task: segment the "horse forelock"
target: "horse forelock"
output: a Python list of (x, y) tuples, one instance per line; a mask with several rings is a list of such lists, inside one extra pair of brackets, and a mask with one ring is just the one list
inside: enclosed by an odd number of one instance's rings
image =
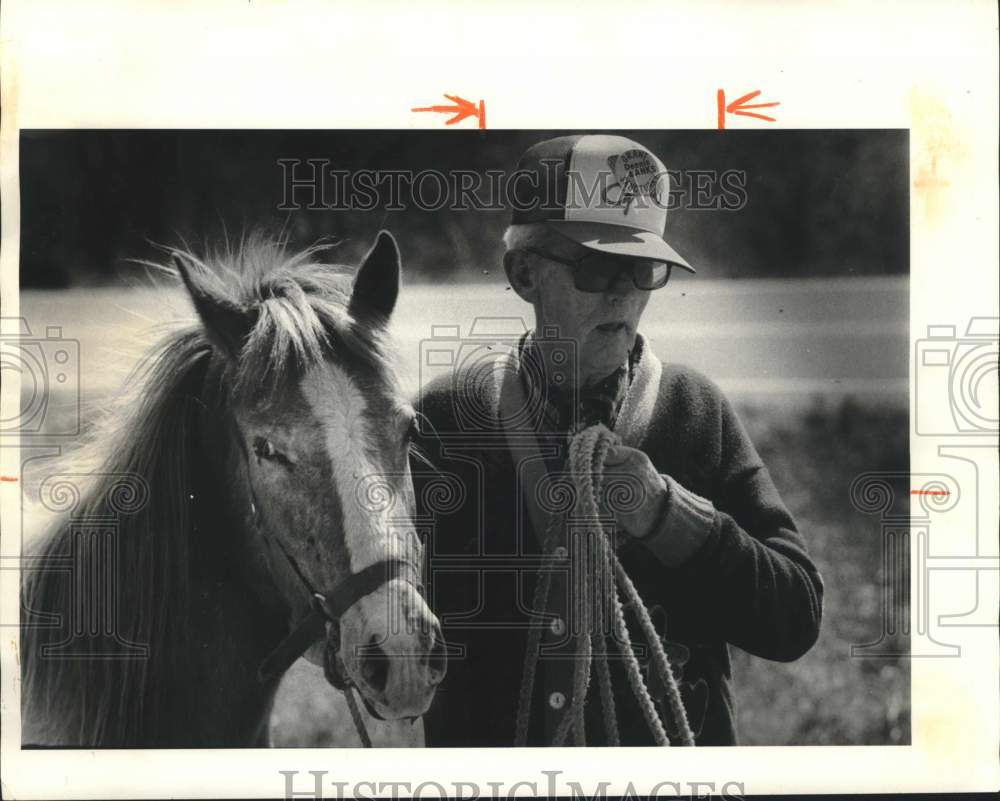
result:
[(385, 330), (358, 321), (348, 312), (354, 268), (319, 260), (333, 246), (317, 245), (294, 252), (289, 250), (286, 242), (254, 234), (242, 241), (235, 251), (230, 248), (203, 260), (186, 251), (172, 250), (174, 257), (184, 260), (193, 279), (247, 315), (248, 329), (239, 357), (226, 361), (226, 381), (235, 399), (265, 405), (295, 389), (310, 369), (328, 360), (341, 364), (353, 374), (391, 385), (395, 381), (391, 361), (392, 348)]

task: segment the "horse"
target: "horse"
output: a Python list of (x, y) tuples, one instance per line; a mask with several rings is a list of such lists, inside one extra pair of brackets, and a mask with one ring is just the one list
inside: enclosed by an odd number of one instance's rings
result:
[(268, 745), (268, 720), (281, 674), (300, 655), (323, 666), (328, 680), (338, 688), (357, 691), (370, 713), (386, 720), (415, 719), (427, 710), (446, 669), (440, 625), (421, 594), (421, 545), (412, 521), (415, 506), (408, 450), (418, 421), (394, 376), (387, 328), (400, 286), (400, 255), (392, 235), (382, 230), (357, 271), (321, 260), (327, 244), (292, 252), (285, 241), (256, 234), (201, 258), (186, 249), (166, 248), (169, 264), (158, 265), (184, 286), (196, 312), (195, 323), (171, 331), (145, 359), (131, 383), (138, 388), (92, 444), (104, 452), (99, 468), (83, 482), (50, 476), (40, 488), (52, 504), (73, 496), (70, 506), (25, 554), (22, 587), (22, 744), (30, 747), (252, 747)]

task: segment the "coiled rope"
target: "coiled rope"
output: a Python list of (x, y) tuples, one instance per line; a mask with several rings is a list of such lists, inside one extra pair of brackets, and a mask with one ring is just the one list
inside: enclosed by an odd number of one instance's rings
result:
[[(585, 522), (582, 554), (575, 554), (579, 569), (571, 572), (575, 579), (572, 589), (573, 607), (580, 633), (575, 636), (576, 660), (574, 667), (572, 698), (553, 735), (552, 745), (562, 746), (572, 730), (576, 745), (586, 745), (584, 712), (593, 664), (596, 668), (607, 745), (618, 746), (620, 739), (608, 660), (607, 642), (609, 635), (621, 651), (629, 683), (656, 744), (665, 748), (671, 744), (644, 680), (632, 646), (619, 593), (623, 593), (629, 606), (636, 611), (641, 630), (651, 649), (652, 665), (665, 689), (668, 712), (684, 746), (694, 746), (694, 737), (663, 644), (633, 583), (620, 564), (609, 536), (599, 523), (599, 500), (603, 483), (605, 458), (609, 448), (618, 443), (618, 437), (599, 423), (576, 434), (570, 444), (568, 463), (576, 492), (574, 516)], [(529, 632), (516, 720), (515, 746), (526, 745), (530, 721), (530, 709), (541, 642), (542, 625), (534, 625)], [(536, 582), (533, 604), (536, 613), (545, 609), (550, 588), (552, 571), (543, 566)], [(558, 528), (558, 518), (544, 536), (543, 552), (550, 556)], [(611, 632), (606, 631), (606, 621), (611, 623)]]

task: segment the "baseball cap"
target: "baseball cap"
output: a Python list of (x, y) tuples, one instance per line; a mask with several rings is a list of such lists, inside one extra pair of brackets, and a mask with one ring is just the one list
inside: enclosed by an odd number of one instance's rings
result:
[(648, 149), (625, 137), (610, 135), (573, 135), (546, 140), (528, 148), (518, 162), (514, 188), (512, 224), (543, 223), (587, 248), (611, 254), (643, 257), (667, 261), (693, 273), (695, 269), (664, 239), (669, 193), (669, 177), (663, 163)]

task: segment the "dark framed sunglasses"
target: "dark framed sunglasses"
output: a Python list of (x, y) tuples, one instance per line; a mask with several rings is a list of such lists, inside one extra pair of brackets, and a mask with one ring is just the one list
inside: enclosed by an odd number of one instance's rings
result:
[(590, 253), (578, 259), (566, 259), (535, 248), (525, 248), (525, 251), (549, 260), (566, 265), (571, 267), (574, 284), (577, 290), (593, 293), (607, 292), (613, 287), (622, 273), (629, 274), (635, 287), (644, 291), (649, 291), (662, 288), (668, 283), (673, 265), (669, 262), (648, 258), (621, 256), (596, 252)]

